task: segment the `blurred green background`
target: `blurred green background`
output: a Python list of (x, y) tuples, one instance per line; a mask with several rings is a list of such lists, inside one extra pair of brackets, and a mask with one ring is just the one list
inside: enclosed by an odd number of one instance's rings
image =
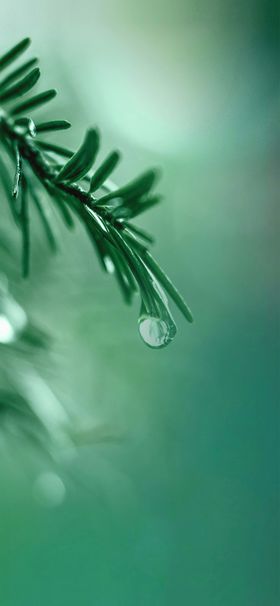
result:
[[(278, 583), (279, 514), (278, 509), (278, 410), (279, 300), (276, 288), (276, 194), (278, 177), (276, 163), (278, 107), (277, 89), (278, 53), (278, 5), (262, 0), (242, 2), (193, 0), (141, 0), (82, 0), (70, 3), (63, 0), (22, 0), (16, 3), (2, 0), (1, 51), (28, 34), (33, 38), (33, 54), (41, 56), (42, 87), (57, 86), (60, 96), (40, 115), (70, 119), (74, 128), (59, 137), (60, 142), (77, 147), (88, 125), (98, 125), (103, 135), (102, 157), (115, 146), (123, 151), (123, 161), (115, 176), (118, 184), (153, 165), (162, 167), (163, 176), (159, 187), (166, 201), (138, 221), (157, 236), (156, 256), (178, 286), (194, 311), (195, 325), (189, 326), (175, 313), (179, 330), (175, 342), (165, 350), (153, 351), (143, 345), (137, 333), (137, 301), (133, 308), (125, 308), (113, 279), (102, 274), (85, 235), (78, 228), (73, 236), (58, 224), (62, 250), (56, 260), (50, 257), (39, 230), (35, 237), (32, 274), (29, 283), (22, 282), (17, 267), (10, 276), (12, 293), (55, 337), (51, 358), (40, 360), (40, 370), (63, 405), (86, 424), (94, 422), (112, 437), (80, 448), (74, 458), (65, 458), (51, 469), (62, 479), (66, 492), (60, 507), (49, 507), (34, 498), (33, 480), (39, 470), (50, 470), (50, 464), (38, 455), (12, 449), (1, 461), (0, 536), (0, 598), (2, 606), (165, 606), (189, 604), (193, 606), (277, 606), (279, 598)], [(8, 214), (3, 226), (13, 232)], [(15, 257), (19, 259), (18, 242), (15, 238)]]

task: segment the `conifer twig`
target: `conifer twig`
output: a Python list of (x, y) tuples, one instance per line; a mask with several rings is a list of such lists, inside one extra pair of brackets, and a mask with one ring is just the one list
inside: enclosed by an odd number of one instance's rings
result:
[[(22, 259), (23, 275), (28, 276), (30, 255), (29, 198), (33, 199), (52, 249), (56, 249), (55, 236), (37, 190), (36, 194), (32, 181), (37, 179), (52, 201), (59, 209), (68, 227), (72, 227), (76, 216), (82, 222), (94, 245), (105, 271), (114, 273), (126, 302), (130, 303), (136, 290), (139, 292), (142, 300), (139, 322), (140, 335), (150, 347), (162, 347), (168, 344), (175, 335), (176, 327), (168, 307), (166, 292), (190, 323), (193, 319), (190, 310), (173, 284), (149, 253), (148, 247), (153, 241), (150, 235), (133, 225), (130, 221), (157, 203), (161, 198), (153, 193), (158, 177), (158, 171), (153, 169), (147, 171), (139, 177), (120, 187), (113, 186), (108, 180), (120, 159), (119, 151), (114, 151), (95, 169), (95, 163), (100, 145), (100, 136), (98, 130), (89, 127), (78, 150), (74, 153), (66, 148), (52, 144), (39, 138), (43, 134), (71, 127), (67, 120), (56, 120), (35, 124), (29, 113), (40, 108), (56, 96), (56, 90), (52, 89), (26, 97), (39, 80), (40, 72), (34, 65), (37, 59), (32, 59), (16, 69), (0, 82), (0, 141), (12, 155), (15, 166), (15, 176), (11, 191), (14, 198), (20, 197), (20, 210), (15, 209), (9, 196), (8, 200), (17, 224), (21, 227), (23, 242)], [(30, 41), (27, 37), (0, 58), (0, 71), (19, 58), (29, 45)], [(7, 191), (7, 172), (0, 162), (0, 175)], [(23, 96), (23, 101), (17, 101)]]

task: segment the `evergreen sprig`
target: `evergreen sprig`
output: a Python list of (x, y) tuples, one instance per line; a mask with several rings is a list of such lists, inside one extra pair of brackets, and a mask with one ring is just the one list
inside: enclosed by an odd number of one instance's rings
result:
[[(52, 251), (56, 249), (56, 239), (48, 216), (36, 187), (36, 179), (60, 211), (63, 219), (70, 229), (77, 218), (82, 223), (93, 244), (105, 271), (114, 273), (126, 302), (131, 303), (134, 293), (139, 291), (141, 299), (139, 330), (144, 341), (151, 347), (162, 347), (170, 342), (176, 333), (176, 326), (170, 313), (166, 293), (172, 299), (189, 322), (193, 320), (191, 312), (181, 295), (147, 249), (153, 240), (149, 234), (132, 224), (131, 220), (161, 201), (159, 196), (153, 192), (158, 178), (158, 170), (149, 170), (134, 180), (118, 188), (109, 179), (121, 158), (118, 150), (114, 151), (95, 169), (95, 163), (100, 145), (100, 136), (97, 129), (89, 128), (77, 152), (50, 143), (39, 138), (44, 133), (67, 129), (71, 126), (67, 120), (55, 120), (36, 124), (29, 113), (45, 105), (56, 96), (56, 90), (51, 89), (18, 101), (32, 90), (41, 75), (36, 65), (38, 59), (31, 59), (14, 70), (0, 82), (0, 142), (14, 162), (15, 174), (9, 187), (9, 173), (5, 163), (5, 154), (0, 155), (0, 173), (7, 196), (13, 219), (22, 232), (22, 268), (24, 277), (28, 275), (30, 263), (30, 238), (31, 202), (36, 207)], [(0, 58), (0, 71), (13, 63), (29, 47), (30, 41), (27, 37)]]

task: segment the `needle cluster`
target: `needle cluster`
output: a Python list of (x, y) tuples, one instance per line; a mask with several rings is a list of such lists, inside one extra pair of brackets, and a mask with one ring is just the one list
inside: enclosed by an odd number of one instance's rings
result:
[[(186, 303), (171, 281), (155, 260), (149, 249), (154, 240), (148, 233), (134, 224), (133, 220), (160, 201), (160, 196), (154, 192), (159, 173), (152, 169), (119, 188), (109, 179), (120, 160), (119, 150), (112, 151), (101, 164), (96, 161), (100, 146), (100, 135), (97, 129), (89, 127), (78, 150), (74, 152), (62, 146), (55, 145), (44, 139), (50, 133), (70, 128), (70, 123), (63, 119), (41, 122), (34, 121), (34, 113), (57, 96), (56, 90), (52, 89), (33, 95), (29, 94), (39, 80), (40, 74), (36, 59), (31, 59), (14, 68), (14, 64), (29, 46), (31, 40), (27, 37), (0, 58), (0, 72), (12, 65), (12, 69), (0, 82), (0, 174), (13, 218), (22, 235), (22, 272), (26, 278), (30, 272), (31, 244), (30, 226), (32, 219), (32, 207), (36, 208), (51, 250), (55, 251), (57, 247), (56, 238), (46, 205), (46, 196), (41, 195), (40, 191), (46, 190), (50, 204), (56, 205), (64, 222), (71, 230), (76, 220), (81, 222), (93, 245), (104, 270), (115, 275), (126, 303), (130, 304), (136, 291), (140, 294), (141, 304), (139, 323), (140, 335), (150, 347), (161, 347), (169, 343), (176, 333), (176, 327), (168, 307), (168, 297), (173, 300), (188, 321), (192, 323), (192, 314)], [(5, 162), (7, 152), (12, 160), (15, 172), (12, 176)], [(6, 149), (1, 155), (1, 147)]]

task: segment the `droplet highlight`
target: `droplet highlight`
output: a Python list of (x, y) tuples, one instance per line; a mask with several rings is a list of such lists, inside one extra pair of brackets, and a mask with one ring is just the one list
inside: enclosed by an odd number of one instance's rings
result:
[(176, 333), (176, 328), (174, 324), (170, 325), (163, 319), (157, 317), (153, 317), (148, 315), (140, 316), (138, 323), (139, 327), (139, 333), (145, 344), (152, 348), (161, 348), (167, 346), (171, 342), (174, 337)]
[(40, 474), (35, 481), (33, 488), (33, 493), (36, 500), (42, 505), (46, 507), (54, 508), (60, 506), (63, 502), (65, 498), (66, 492), (65, 486), (61, 478), (55, 473), (50, 471), (47, 471)]

